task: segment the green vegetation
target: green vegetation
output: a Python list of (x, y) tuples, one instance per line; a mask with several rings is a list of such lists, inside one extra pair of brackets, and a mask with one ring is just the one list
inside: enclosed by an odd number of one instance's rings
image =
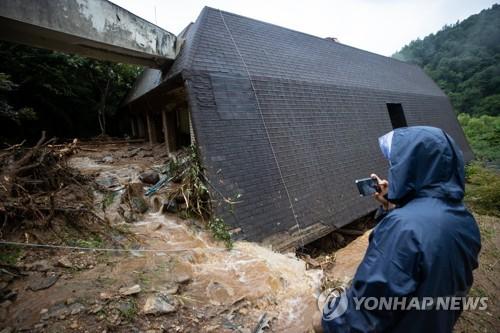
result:
[(128, 300), (124, 302), (119, 304), (118, 310), (120, 311), (121, 316), (125, 321), (130, 322), (134, 322), (135, 318), (138, 313), (138, 308), (137, 301), (133, 298), (129, 298)]
[(210, 230), (215, 239), (222, 241), (226, 246), (229, 250), (233, 247), (233, 243), (228, 228), (223, 219), (219, 218), (212, 218), (208, 223), (209, 230)]
[(470, 144), (478, 160), (500, 166), (500, 5), (497, 4), (456, 24), (446, 26), (438, 32), (412, 42), (393, 55), (394, 58), (416, 64), (423, 68), (427, 73), (444, 91), (449, 97)]
[(489, 116), (485, 115), (478, 117), (472, 117), (467, 114), (459, 114), (458, 119), (475, 154), (476, 159), (483, 161), (490, 162), (498, 166), (500, 165), (500, 116)]
[(112, 205), (117, 195), (117, 193), (113, 191), (107, 191), (109, 192), (105, 192), (104, 197), (102, 201), (102, 210), (105, 211), (106, 211), (106, 209)]
[(1, 246), (0, 247), (0, 264), (4, 265), (15, 266), (19, 257), (21, 256), (22, 252), (21, 248), (17, 246), (9, 245), (3, 245)]
[(71, 243), (71, 245), (80, 247), (89, 248), (103, 248), (105, 245), (103, 239), (98, 235), (92, 235), (87, 239), (78, 239), (73, 242), (69, 242)]
[(443, 27), (443, 29), (422, 39), (418, 39), (412, 42), (393, 55), (394, 58), (416, 64), (423, 68), (449, 96), (454, 108), (457, 113), (464, 113), (476, 116), (485, 115), (500, 116), (500, 5), (496, 4), (489, 9), (483, 10), (479, 14), (473, 15), (461, 22)]
[(107, 62), (4, 42), (0, 42), (0, 140), (10, 142), (18, 142), (26, 138), (33, 141), (38, 139), (42, 129), (47, 130), (48, 136), (69, 137), (85, 137), (118, 131), (118, 124), (108, 120), (116, 113), (120, 103), (132, 85), (140, 70), (137, 66)]
[(500, 172), (486, 168), (478, 162), (476, 162), (469, 165), (466, 169), (466, 178), (467, 182), (466, 187), (466, 193), (465, 200), (475, 213), (487, 215), (500, 216)]
[[(166, 172), (179, 185), (171, 188), (167, 194), (168, 199), (172, 201), (182, 201), (182, 205), (178, 205), (178, 215), (182, 218), (186, 219), (190, 217), (195, 217), (207, 222), (207, 226), (214, 238), (225, 243), (226, 246), (229, 250), (233, 245), (228, 228), (223, 219), (218, 217), (214, 216), (213, 206), (214, 200), (211, 196), (207, 186), (211, 185), (206, 177), (198, 154), (197, 146), (191, 145), (178, 154), (175, 158), (171, 159), (167, 165)], [(220, 196), (220, 204), (224, 203), (229, 205), (229, 210), (232, 211), (236, 202), (230, 198), (225, 197), (212, 186), (215, 195)], [(238, 194), (236, 198), (241, 197)]]

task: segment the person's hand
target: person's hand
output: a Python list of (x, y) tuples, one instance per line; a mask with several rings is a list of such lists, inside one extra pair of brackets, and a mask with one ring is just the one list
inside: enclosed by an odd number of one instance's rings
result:
[(313, 316), (312, 323), (313, 329), (315, 333), (323, 333), (322, 322), (322, 312), (320, 311), (316, 311)]
[(396, 206), (395, 205), (391, 203), (384, 197), (388, 192), (388, 186), (389, 184), (387, 180), (382, 180), (379, 176), (375, 174), (371, 174), (370, 177), (377, 180), (380, 190), (380, 191), (373, 194), (374, 199), (380, 203), (382, 204), (384, 210), (388, 210), (392, 209)]

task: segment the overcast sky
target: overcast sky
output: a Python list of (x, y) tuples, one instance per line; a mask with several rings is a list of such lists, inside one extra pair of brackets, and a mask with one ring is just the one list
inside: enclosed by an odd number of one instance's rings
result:
[(478, 0), (329, 0), (246, 0), (140, 0), (111, 0), (115, 3), (173, 33), (177, 34), (190, 22), (195, 21), (204, 6), (209, 6), (289, 28), (321, 37), (336, 37), (342, 43), (384, 55), (389, 56), (411, 41), (437, 31), (446, 24), (454, 23), (482, 10), (500, 1)]

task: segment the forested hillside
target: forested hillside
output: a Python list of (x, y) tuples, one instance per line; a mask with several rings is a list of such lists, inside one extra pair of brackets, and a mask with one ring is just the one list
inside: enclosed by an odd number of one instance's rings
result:
[(497, 4), (453, 25), (448, 25), (438, 32), (412, 42), (393, 55), (394, 58), (419, 65), (426, 71), (449, 96), (455, 111), (460, 114), (459, 119), (471, 145), (479, 159), (488, 160), (500, 165), (500, 5)]
[(128, 92), (140, 70), (137, 66), (99, 61), (74, 55), (70, 55), (6, 42), (0, 42), (0, 143), (7, 142), (15, 143), (27, 139), (32, 142), (38, 140), (42, 130), (47, 130), (47, 136), (70, 137), (87, 137), (116, 131), (117, 122), (111, 121), (124, 95)]
[(412, 42), (393, 55), (394, 58), (417, 64), (423, 68), (439, 85), (449, 96), (457, 113), (467, 113), (473, 115), (500, 115), (500, 4), (492, 7), (453, 25), (446, 26), (438, 32)]

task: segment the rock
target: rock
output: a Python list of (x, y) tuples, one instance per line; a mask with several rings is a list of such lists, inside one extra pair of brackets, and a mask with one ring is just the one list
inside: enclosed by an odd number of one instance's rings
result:
[(77, 322), (73, 322), (70, 326), (71, 329), (78, 329), (79, 327), (78, 323)]
[(44, 314), (48, 313), (48, 309), (47, 308), (43, 308), (42, 310), (41, 308), (40, 315), (44, 315)]
[(174, 200), (165, 200), (161, 208), (161, 213), (165, 213), (168, 212), (173, 213), (177, 213), (178, 209), (178, 206), (176, 201)]
[(134, 210), (135, 211), (141, 214), (144, 214), (148, 209), (149, 208), (144, 198), (140, 197), (135, 197), (131, 199), (131, 204)]
[(184, 284), (190, 282), (191, 278), (191, 276), (189, 274), (185, 273), (180, 273), (175, 276), (175, 282), (179, 283), (180, 284)]
[(101, 292), (100, 294), (100, 298), (104, 300), (107, 300), (112, 298), (112, 294), (110, 293), (105, 292)]
[(0, 331), (0, 333), (10, 333), (14, 332), (13, 328), (11, 327), (6, 327)]
[(144, 183), (146, 184), (153, 185), (157, 183), (159, 181), (160, 177), (158, 172), (154, 171), (146, 171), (148, 172), (144, 172), (139, 175), (139, 180)]
[(169, 295), (173, 295), (177, 294), (178, 290), (179, 290), (179, 286), (177, 285), (175, 285), (175, 286), (164, 291), (163, 294)]
[(66, 268), (72, 268), (74, 267), (72, 262), (66, 257), (62, 257), (57, 261), (56, 266)]
[(103, 163), (108, 163), (110, 164), (114, 162), (114, 160), (112, 156), (108, 155), (102, 158), (102, 160)]
[[(7, 283), (7, 284), (11, 282), (15, 277), (15, 275), (7, 274), (3, 273), (5, 272), (0, 272), (0, 281), (2, 281), (2, 283)], [(3, 287), (2, 289), (4, 289)]]
[(75, 303), (76, 301), (76, 299), (72, 297), (71, 297), (67, 299), (65, 303), (67, 304), (65, 305), (70, 305)]
[(64, 318), (70, 313), (70, 309), (64, 303), (60, 303), (51, 307), (48, 311), (48, 312), (42, 314), (41, 316), (41, 320), (47, 320), (51, 318)]
[(114, 175), (109, 173), (105, 173), (103, 172), (95, 179), (96, 183), (101, 186), (107, 188), (112, 188), (116, 187), (120, 185), (119, 179)]
[(83, 304), (79, 303), (72, 303), (68, 308), (70, 315), (75, 315), (85, 310), (85, 306)]
[(95, 314), (103, 310), (103, 306), (99, 304), (96, 304), (96, 305), (92, 307), (89, 311), (90, 314)]
[(340, 234), (335, 232), (331, 234), (332, 240), (335, 245), (340, 247), (341, 246), (345, 243), (345, 238)]
[(171, 313), (176, 311), (176, 307), (172, 300), (168, 296), (164, 295), (152, 295), (147, 298), (145, 304), (143, 308), (143, 314), (150, 314), (154, 315), (161, 314)]
[(29, 264), (26, 264), (25, 267), (28, 270), (44, 272), (49, 271), (52, 267), (52, 265), (48, 262), (50, 261), (43, 259), (45, 260), (39, 260)]
[(8, 314), (8, 310), (5, 308), (0, 308), (0, 322), (5, 322), (5, 321), (7, 318)]
[(154, 157), (154, 156), (153, 152), (142, 152), (142, 157)]
[(0, 295), (0, 300), (4, 301), (5, 300), (14, 300), (17, 296), (17, 292), (8, 289), (4, 289)]
[(8, 300), (6, 300), (1, 303), (0, 304), (0, 308), (5, 308), (5, 309), (9, 307), (11, 304), (12, 306), (12, 301)]
[(130, 315), (131, 313), (135, 313), (135, 303), (132, 302), (127, 300), (128, 301), (123, 301), (118, 303), (114, 305), (114, 308), (119, 310), (121, 314)]
[(143, 184), (138, 182), (130, 183), (126, 186), (126, 190), (122, 198), (122, 204), (126, 204), (131, 206), (132, 210), (141, 214), (145, 213), (149, 208), (148, 204), (144, 198), (144, 191)]
[(143, 149), (140, 147), (138, 148), (132, 148), (129, 152), (128, 156), (125, 157), (134, 157)]
[(120, 294), (126, 296), (136, 294), (142, 291), (140, 285), (137, 284), (130, 287), (124, 287), (119, 290)]
[(51, 276), (44, 277), (40, 276), (40, 278), (34, 279), (29, 283), (28, 289), (32, 290), (33, 291), (37, 291), (49, 288), (50, 287), (56, 283), (60, 276), (56, 275), (49, 275)]
[(7, 282), (0, 282), (0, 290), (2, 290), (6, 288), (7, 288), (8, 284)]

